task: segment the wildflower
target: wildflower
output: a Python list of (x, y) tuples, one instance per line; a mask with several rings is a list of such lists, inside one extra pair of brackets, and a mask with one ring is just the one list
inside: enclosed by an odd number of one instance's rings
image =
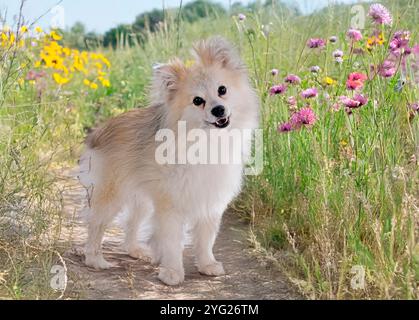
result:
[(406, 49), (411, 52), (411, 50), (408, 46), (410, 39), (410, 32), (408, 31), (397, 31), (394, 35), (394, 36), (389, 45), (390, 53), (397, 57), (401, 55)]
[(275, 85), (270, 88), (270, 93), (271, 97), (273, 95), (282, 94), (286, 92), (287, 88), (286, 84), (282, 84), (278, 85)]
[(46, 72), (44, 71), (43, 70), (38, 72), (34, 70), (30, 70), (27, 74), (25, 78), (25, 80), (30, 81), (36, 80), (38, 79), (46, 76)]
[(318, 90), (315, 88), (310, 88), (306, 90), (304, 90), (301, 94), (302, 98), (307, 99), (317, 97), (318, 94)]
[(387, 25), (391, 25), (392, 23), (392, 17), (390, 13), (387, 8), (380, 4), (374, 4), (370, 6), (370, 7), (368, 15), (373, 19), (374, 23), (378, 24)]
[(22, 26), (20, 29), (20, 33), (23, 34), (27, 33), (28, 31), (28, 27), (26, 26)]
[(277, 69), (272, 69), (270, 72), (272, 76), (277, 76), (279, 74), (279, 70)]
[(83, 82), (84, 85), (90, 87), (91, 83), (88, 79), (84, 79)]
[(349, 29), (347, 33), (347, 37), (353, 41), (356, 42), (362, 39), (363, 38), (362, 33), (358, 30), (352, 28), (350, 29)]
[(297, 129), (304, 125), (305, 126), (311, 126), (315, 123), (316, 119), (316, 117), (314, 112), (310, 107), (306, 107), (301, 109), (297, 112), (292, 115), (290, 121), (292, 128)]
[(58, 73), (53, 73), (53, 78), (57, 84), (62, 85), (67, 83), (71, 80), (68, 78), (63, 77)]
[(35, 32), (38, 33), (42, 33), (43, 31), (41, 27), (37, 26), (35, 29)]
[(336, 84), (338, 82), (332, 78), (327, 76), (327, 78), (326, 76), (323, 80), (323, 83), (328, 86), (331, 86)]
[(332, 43), (336, 43), (337, 41), (337, 37), (335, 36), (331, 36), (329, 39), (330, 42)]
[(280, 124), (278, 127), (278, 132), (282, 133), (286, 133), (292, 131), (292, 126), (290, 122), (285, 122), (287, 123)]
[(336, 112), (340, 110), (341, 106), (339, 103), (334, 103), (332, 106), (332, 111), (335, 111)]
[(294, 84), (300, 84), (301, 82), (301, 80), (297, 75), (291, 74), (287, 76), (284, 81), (287, 83)]
[(98, 89), (98, 85), (95, 83), (93, 81), (90, 85), (90, 88), (94, 90)]
[(16, 37), (14, 33), (11, 33), (9, 39), (9, 46), (13, 46), (15, 43)]
[(246, 20), (246, 15), (245, 15), (241, 13), (237, 15), (239, 16), (238, 17), (239, 21), (243, 21)]
[(297, 105), (297, 100), (294, 96), (290, 96), (289, 98), (288, 96), (287, 102), (290, 107), (293, 107)]
[(409, 108), (415, 112), (419, 112), (419, 102), (414, 102), (416, 103), (411, 103), (409, 106)]
[(395, 64), (391, 61), (390, 60), (386, 60), (379, 66), (378, 71), (379, 75), (385, 78), (389, 78), (394, 76), (396, 72), (396, 68)]
[(345, 105), (345, 107), (352, 109), (358, 108), (367, 104), (368, 103), (368, 99), (362, 95), (360, 94), (356, 94), (352, 99), (346, 96), (341, 96), (340, 99), (341, 103)]
[(338, 50), (335, 50), (332, 54), (334, 58), (340, 58), (338, 57), (342, 58), (344, 54), (342, 50), (336, 49)]
[(51, 31), (50, 35), (53, 40), (58, 41), (62, 39), (62, 36), (60, 35), (55, 31)]
[(307, 42), (307, 46), (310, 48), (324, 48), (326, 44), (325, 40), (320, 38), (312, 38)]
[(361, 73), (354, 72), (356, 73), (351, 73), (348, 77), (348, 79), (346, 85), (347, 89), (351, 90), (355, 90), (360, 89), (364, 86), (364, 81), (367, 80), (367, 76)]
[(342, 147), (346, 147), (348, 144), (348, 142), (344, 140), (341, 140), (339, 143), (340, 146)]
[(110, 87), (110, 85), (111, 85), (109, 80), (107, 79), (101, 79), (101, 82), (104, 87)]
[(319, 73), (321, 69), (320, 67), (316, 65), (317, 66), (314, 66), (310, 67), (310, 72), (315, 73)]
[(108, 59), (103, 56), (102, 55), (101, 59), (103, 63), (108, 67), (106, 68), (110, 68), (111, 66), (111, 64)]
[(336, 59), (335, 57), (335, 62), (339, 64), (342, 64), (343, 62), (343, 58), (341, 57), (337, 57)]
[(381, 32), (382, 33), (372, 35), (372, 36), (367, 39), (367, 47), (370, 51), (371, 50), (373, 46), (380, 45), (380, 46), (383, 45), (385, 40), (384, 37), (383, 33)]

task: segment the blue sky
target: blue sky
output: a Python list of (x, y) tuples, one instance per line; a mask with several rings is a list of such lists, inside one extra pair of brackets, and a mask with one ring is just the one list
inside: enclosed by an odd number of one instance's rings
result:
[[(103, 32), (121, 23), (131, 23), (139, 13), (155, 8), (162, 8), (163, 4), (167, 7), (175, 7), (179, 6), (179, 0), (159, 0), (155, 1), (147, 0), (62, 0), (61, 7), (63, 8), (64, 20), (60, 19), (61, 14), (61, 10), (56, 10), (54, 14), (49, 12), (38, 24), (45, 28), (50, 26), (53, 21), (64, 22), (66, 27), (72, 26), (75, 22), (80, 21), (84, 23), (89, 31)], [(55, 6), (59, 0), (27, 0), (24, 9), (24, 16), (30, 22), (37, 18)], [(7, 7), (7, 20), (8, 24), (12, 24), (13, 18), (18, 12), (20, 0), (0, 0), (0, 12), (3, 17), (4, 11)], [(336, 0), (298, 0), (290, 2), (297, 2), (302, 10), (306, 13), (323, 6), (330, 2)], [(219, 0), (215, 2), (223, 3), (227, 8), (230, 2), (235, 2), (235, 0)], [(344, 2), (351, 2), (351, 0), (341, 0)], [(242, 3), (248, 3), (248, 0), (243, 0)], [(185, 0), (184, 3), (192, 1)]]

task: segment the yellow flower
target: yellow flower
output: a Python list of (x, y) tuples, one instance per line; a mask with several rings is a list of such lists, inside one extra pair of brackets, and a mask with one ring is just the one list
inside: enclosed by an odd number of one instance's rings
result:
[(108, 59), (106, 58), (102, 55), (101, 58), (102, 62), (109, 68), (111, 67), (111, 65)]
[(111, 85), (109, 80), (108, 79), (105, 79), (101, 80), (102, 85), (105, 87), (110, 87)]
[(339, 144), (340, 144), (341, 147), (343, 147), (347, 146), (348, 143), (344, 140), (341, 140)]
[(57, 33), (56, 31), (52, 31), (50, 34), (51, 38), (56, 41), (58, 41), (62, 39), (62, 36)]
[(66, 56), (70, 56), (71, 52), (71, 49), (67, 48), (63, 48), (62, 50), (63, 52)]
[(88, 79), (84, 79), (83, 82), (83, 84), (90, 87), (91, 83)]
[(323, 79), (323, 83), (326, 85), (331, 86), (336, 84), (337, 82), (337, 81), (330, 77), (326, 77)]
[(28, 30), (27, 26), (22, 26), (20, 29), (20, 33), (23, 34), (27, 33), (28, 31)]
[(87, 71), (84, 66), (82, 62), (82, 60), (77, 57), (76, 56), (73, 63), (73, 67), (74, 69), (83, 73), (84, 73), (86, 76), (88, 72)]
[(45, 63), (46, 67), (49, 68), (53, 68), (57, 70), (63, 70), (64, 68), (64, 62), (63, 60), (60, 56), (56, 55), (51, 55), (43, 53), (41, 53), (41, 57)]
[(377, 36), (371, 36), (371, 37), (367, 39), (367, 47), (370, 51), (371, 50), (373, 46), (380, 45), (380, 46), (384, 44), (385, 41), (383, 33), (381, 33)]
[(12, 46), (15, 42), (16, 38), (14, 33), (11, 33), (9, 39), (9, 45)]
[(36, 61), (34, 65), (35, 68), (39, 68), (41, 65), (41, 61)]
[(98, 85), (95, 83), (91, 83), (90, 86), (90, 88), (94, 90), (98, 89)]
[(24, 84), (24, 79), (23, 78), (19, 78), (18, 80), (18, 84), (21, 86), (25, 85)]
[(60, 85), (62, 85), (67, 83), (71, 80), (68, 78), (63, 77), (58, 73), (53, 73), (53, 77), (56, 83)]
[(73, 56), (78, 56), (80, 54), (79, 50), (75, 49), (73, 49), (72, 48), (71, 53)]
[(42, 33), (43, 31), (41, 27), (37, 26), (35, 29), (36, 32), (38, 33)]
[(88, 63), (88, 53), (85, 51), (83, 51), (80, 55), (80, 59), (82, 59), (84, 63)]

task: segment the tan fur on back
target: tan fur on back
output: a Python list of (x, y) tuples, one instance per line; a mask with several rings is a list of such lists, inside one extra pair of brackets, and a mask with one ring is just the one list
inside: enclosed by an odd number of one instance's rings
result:
[(86, 143), (89, 148), (104, 151), (118, 150), (123, 145), (129, 145), (134, 143), (149, 142), (150, 139), (154, 139), (154, 135), (159, 128), (158, 126), (161, 118), (161, 111), (157, 105), (152, 107), (144, 108), (132, 110), (111, 119), (99, 128), (94, 130), (86, 139)]

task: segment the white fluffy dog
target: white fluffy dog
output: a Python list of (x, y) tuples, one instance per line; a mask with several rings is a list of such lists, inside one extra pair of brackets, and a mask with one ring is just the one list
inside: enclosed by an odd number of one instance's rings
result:
[[(193, 50), (195, 62), (192, 66), (185, 66), (178, 58), (155, 68), (151, 90), (151, 103), (149, 107), (132, 110), (110, 120), (90, 134), (86, 141), (86, 148), (80, 162), (80, 180), (88, 190), (89, 201), (88, 214), (88, 237), (85, 254), (87, 265), (101, 270), (113, 266), (102, 256), (101, 245), (105, 229), (118, 212), (124, 210), (129, 213), (126, 230), (126, 247), (130, 256), (139, 257), (144, 255), (137, 239), (137, 231), (141, 222), (148, 218), (151, 224), (152, 233), (149, 240), (152, 262), (160, 264), (159, 279), (169, 285), (176, 285), (184, 281), (183, 254), (184, 226), (190, 227), (199, 272), (206, 275), (215, 276), (224, 274), (223, 265), (215, 259), (212, 251), (222, 216), (228, 205), (241, 189), (244, 163), (196, 164), (181, 163), (173, 164), (162, 164), (156, 161), (156, 151), (161, 143), (156, 140), (156, 134), (162, 129), (169, 129), (178, 134), (178, 121), (184, 121), (187, 132), (197, 128), (207, 133), (215, 130), (222, 135), (228, 135), (232, 129), (255, 129), (258, 124), (259, 103), (256, 95), (250, 84), (246, 68), (235, 49), (224, 39), (216, 37), (198, 43)], [(251, 147), (251, 138), (244, 140), (242, 147), (244, 157), (248, 157)]]

